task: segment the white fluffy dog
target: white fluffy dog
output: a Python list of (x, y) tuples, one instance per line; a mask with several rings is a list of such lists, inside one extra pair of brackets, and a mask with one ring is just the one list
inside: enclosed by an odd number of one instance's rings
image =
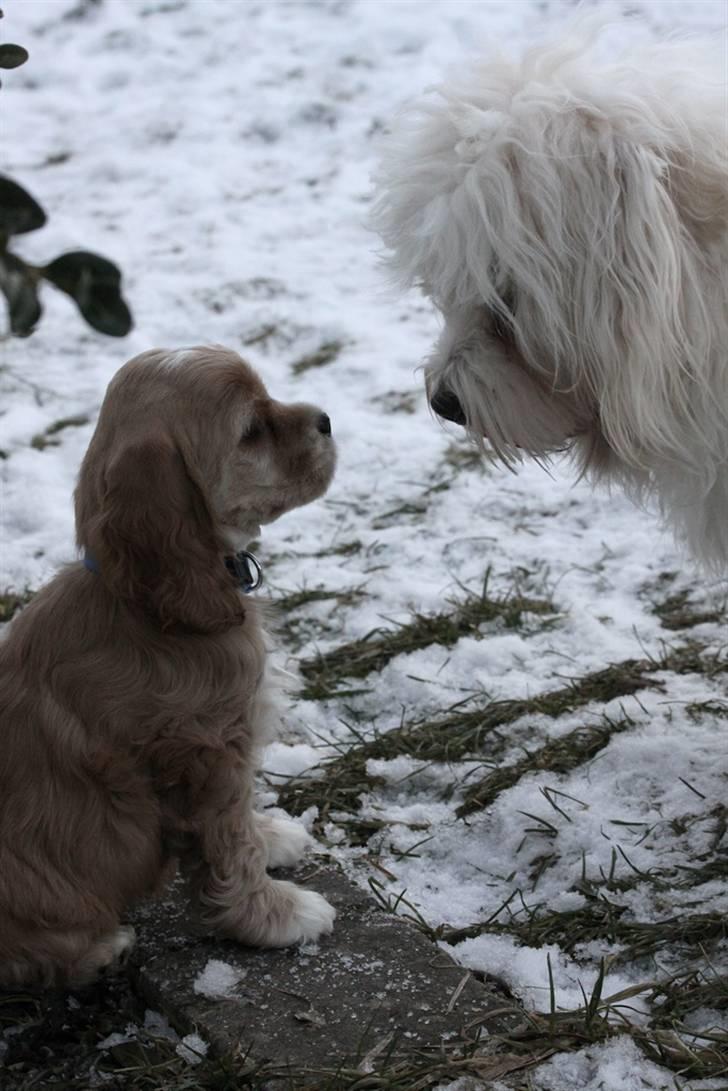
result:
[(480, 443), (485, 436), (506, 465), (570, 448), (582, 473), (619, 482), (640, 499), (654, 492), (674, 529), (705, 562), (718, 566), (728, 563), (728, 107), (725, 83), (725, 45), (680, 41), (651, 45), (614, 63), (601, 63), (583, 27), (562, 42), (530, 51), (519, 63), (495, 56), (405, 108), (383, 145), (373, 223), (392, 253), (392, 264), (405, 284), (419, 284), (444, 316), (443, 332), (425, 371), (429, 398), (437, 415), (464, 425)]

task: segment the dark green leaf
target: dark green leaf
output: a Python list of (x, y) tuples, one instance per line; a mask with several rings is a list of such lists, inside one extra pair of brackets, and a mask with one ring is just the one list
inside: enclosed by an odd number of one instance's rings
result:
[(47, 220), (44, 211), (31, 195), (19, 185), (6, 176), (0, 174), (0, 234), (15, 235), (31, 231), (42, 227)]
[(131, 313), (119, 291), (103, 287), (97, 287), (90, 292), (87, 302), (83, 304), (77, 300), (82, 315), (91, 326), (98, 331), (110, 336), (122, 337), (129, 333), (133, 324)]
[(82, 251), (65, 253), (43, 269), (43, 275), (60, 289), (70, 295), (76, 302), (83, 316), (92, 327), (110, 336), (125, 336), (133, 325), (130, 312), (121, 294), (121, 273), (113, 263), (93, 253)]
[(114, 263), (92, 252), (80, 251), (72, 251), (61, 255), (43, 269), (43, 275), (60, 289), (75, 297), (90, 283), (104, 284), (119, 289), (121, 281), (121, 272)]
[(9, 43), (0, 44), (0, 68), (11, 69), (18, 67), (27, 61), (29, 56), (24, 47)]
[(6, 296), (11, 331), (14, 335), (24, 337), (31, 333), (40, 318), (42, 310), (37, 294), (36, 277), (33, 271), (27, 267), (23, 261), (7, 251), (0, 255), (0, 290)]

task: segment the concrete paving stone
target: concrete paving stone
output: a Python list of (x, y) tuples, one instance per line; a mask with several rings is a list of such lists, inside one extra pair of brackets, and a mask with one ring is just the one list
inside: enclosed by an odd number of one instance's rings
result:
[[(493, 986), (478, 980), (408, 922), (383, 910), (336, 866), (329, 863), (300, 870), (288, 876), (325, 895), (338, 910), (334, 932), (315, 945), (279, 950), (258, 950), (210, 936), (192, 921), (179, 883), (162, 900), (139, 908), (133, 921), (139, 936), (132, 963), (138, 987), (151, 1006), (165, 1014), (181, 1033), (198, 1032), (218, 1054), (242, 1051), (254, 1059), (289, 1066), (291, 1072), (377, 1064), (376, 1058), (407, 1056), (419, 1048), (472, 1042), (480, 1034), (480, 1046), (487, 1052), (489, 1036), (513, 1028), (519, 1021), (516, 1014), (503, 1012), (508, 1002)], [(215, 1000), (195, 990), (194, 984), (211, 959), (227, 964), (237, 982), (227, 995)]]

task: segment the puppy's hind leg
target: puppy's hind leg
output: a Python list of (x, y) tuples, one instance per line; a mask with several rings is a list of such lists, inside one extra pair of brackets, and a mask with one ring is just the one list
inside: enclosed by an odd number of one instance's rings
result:
[(119, 926), (119, 927), (94, 941), (70, 969), (68, 975), (69, 981), (80, 985), (92, 980), (103, 972), (113, 972), (125, 965), (136, 942), (136, 936), (134, 928), (130, 926)]
[(0, 987), (18, 985), (39, 986), (80, 987), (93, 981), (100, 973), (118, 968), (126, 962), (135, 940), (134, 929), (129, 926), (120, 926), (100, 936), (84, 930), (46, 931), (34, 929), (20, 933), (19, 929), (13, 936), (13, 954), (0, 960)]

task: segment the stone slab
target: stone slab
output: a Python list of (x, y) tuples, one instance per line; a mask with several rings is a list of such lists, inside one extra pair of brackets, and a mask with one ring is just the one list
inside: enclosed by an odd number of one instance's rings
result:
[[(334, 933), (312, 947), (260, 951), (208, 936), (190, 921), (181, 892), (176, 887), (164, 900), (141, 908), (134, 919), (139, 937), (132, 964), (138, 987), (150, 1005), (164, 1013), (182, 1034), (198, 1032), (217, 1053), (242, 1052), (257, 1061), (288, 1065), (291, 1072), (325, 1068), (376, 1066), (376, 1059), (403, 1057), (420, 1048), (480, 1040), (486, 1052), (488, 1035), (514, 1028), (518, 1018), (504, 1012), (504, 996), (466, 971), (407, 921), (383, 910), (333, 864), (301, 870), (289, 876), (325, 895), (338, 910)], [(223, 961), (241, 975), (232, 997), (215, 1000), (196, 992), (192, 985), (211, 959)]]

